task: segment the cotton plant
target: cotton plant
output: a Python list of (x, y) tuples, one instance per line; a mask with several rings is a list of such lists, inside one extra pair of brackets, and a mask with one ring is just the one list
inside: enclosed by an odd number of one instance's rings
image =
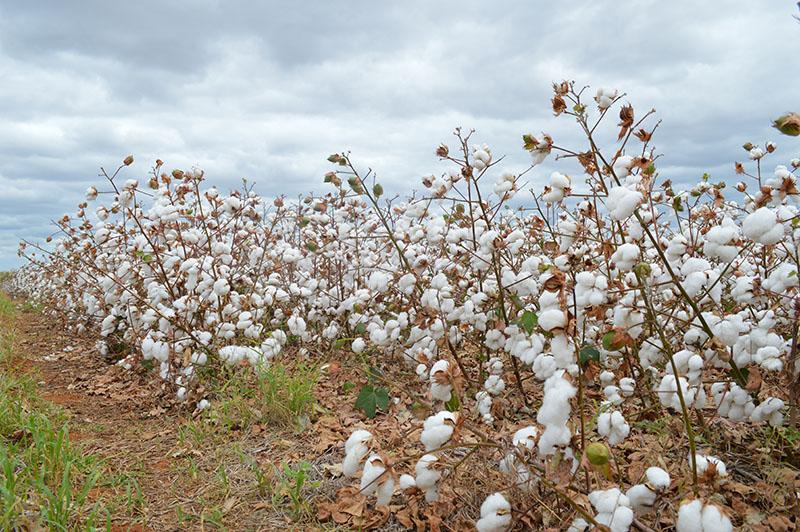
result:
[[(549, 134), (524, 134), (521, 142), (531, 158), (529, 169), (500, 168), (502, 158), (473, 132), (457, 129), (453, 143), (436, 148), (442, 171), (422, 178), (418, 193), (388, 199), (374, 171), (362, 171), (347, 153), (332, 154), (323, 192), (294, 198), (260, 196), (249, 186), (228, 193), (209, 185), (202, 171), (167, 171), (159, 161), (148, 178), (124, 180), (128, 158), (105, 184), (91, 187), (76, 211), (56, 221), (58, 233), (48, 244), (24, 243), (20, 253), (30, 261), (8, 281), (9, 287), (98, 340), (97, 351), (129, 371), (146, 369), (172, 389), (183, 408), (208, 408), (205, 380), (224, 364), (228, 371), (257, 371), (276, 362), (330, 352), (391, 370), (393, 392), (430, 408), (424, 421), (411, 421), (421, 437), (405, 439), (393, 450), (415, 468), (400, 475), (401, 493), (416, 487), (432, 504), (444, 483), (457, 482), (448, 470), (463, 457), (476, 467), (492, 467), (524, 489), (506, 493), (507, 503), (533, 485), (552, 496), (551, 482), (578, 475), (591, 429), (613, 447), (645, 430), (631, 423), (647, 404), (656, 415), (673, 416), (685, 426), (679, 444), (688, 452), (698, 413), (706, 420), (780, 427), (794, 402), (781, 384), (792, 359), (792, 325), (799, 319), (797, 162), (769, 166), (778, 153), (774, 144), (746, 145), (747, 161), (733, 167), (741, 182), (729, 187), (706, 176), (682, 190), (659, 175), (651, 112), (637, 117), (616, 88), (585, 92), (568, 81), (554, 84), (553, 114), (576, 121), (590, 142), (584, 147), (564, 146)], [(392, 495), (383, 480), (394, 476), (369, 433), (355, 431), (346, 442), (343, 468), (347, 477), (367, 481), (363, 487), (382, 502)], [(667, 488), (650, 478), (641, 484), (615, 486), (637, 515)], [(710, 456), (687, 461), (700, 480), (722, 468)], [(608, 149), (597, 135), (616, 114), (620, 118)], [(507, 514), (487, 511), (488, 524)], [(509, 436), (519, 422), (528, 432)], [(591, 492), (608, 490), (608, 485), (592, 485)], [(552, 154), (547, 173), (539, 166)]]

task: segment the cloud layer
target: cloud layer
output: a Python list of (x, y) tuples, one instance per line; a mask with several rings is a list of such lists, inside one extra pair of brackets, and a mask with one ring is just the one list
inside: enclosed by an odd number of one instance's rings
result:
[[(458, 125), (471, 128), (515, 169), (527, 165), (519, 140), (522, 132), (547, 130), (563, 145), (581, 146), (569, 120), (555, 120), (549, 110), (550, 82), (563, 79), (624, 90), (639, 112), (654, 106), (663, 120), (656, 145), (663, 154), (661, 175), (686, 183), (708, 171), (716, 178), (731, 178), (732, 160), (742, 159), (741, 143), (775, 138), (769, 119), (797, 105), (797, 59), (800, 55), (800, 25), (792, 18), (794, 2), (535, 2), (365, 2), (251, 2), (211, 1), (106, 3), (29, 2), (20, 0), (0, 3), (0, 229), (0, 270), (17, 265), (16, 245), (20, 238), (39, 239), (49, 233), (48, 221), (74, 209), (101, 166), (114, 167), (130, 152), (138, 159), (125, 177), (143, 177), (157, 157), (170, 168), (201, 167), (219, 188), (232, 188), (248, 177), (265, 196), (323, 190), (320, 177), (329, 168), (324, 158), (333, 151), (351, 149), (357, 161), (376, 169), (387, 188), (402, 192), (418, 186), (420, 176), (441, 170), (432, 152)], [(785, 158), (800, 156), (800, 143), (778, 138)], [(536, 169), (532, 181), (541, 182), (549, 169)]]

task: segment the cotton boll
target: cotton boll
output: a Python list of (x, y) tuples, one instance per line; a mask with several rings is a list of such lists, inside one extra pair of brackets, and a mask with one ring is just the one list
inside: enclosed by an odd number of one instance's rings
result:
[(352, 478), (356, 476), (362, 461), (368, 453), (370, 449), (370, 444), (372, 440), (372, 434), (366, 430), (360, 429), (353, 432), (345, 444), (345, 458), (342, 467), (344, 475)]
[(773, 397), (771, 397), (757, 405), (749, 417), (754, 422), (767, 422), (774, 427), (779, 427), (783, 425), (784, 416), (782, 410), (785, 404), (783, 400)]
[(784, 237), (784, 228), (775, 211), (766, 207), (762, 207), (749, 215), (744, 219), (742, 227), (744, 236), (756, 242), (766, 245), (778, 244)]
[(585, 532), (590, 526), (588, 522), (582, 518), (576, 518), (571, 524), (567, 530), (567, 532)]
[(566, 314), (563, 310), (555, 308), (551, 308), (540, 313), (538, 317), (538, 324), (544, 331), (552, 331), (558, 329), (563, 329), (567, 323), (567, 318)]
[(567, 425), (570, 415), (571, 409), (569, 401), (577, 392), (576, 388), (563, 377), (563, 372), (557, 372), (545, 381), (544, 396), (541, 407), (537, 414), (537, 421), (546, 427), (538, 442), (539, 452), (542, 456), (553, 454), (557, 446), (563, 446), (568, 444), (571, 438), (571, 433)]
[(602, 111), (606, 109), (611, 106), (616, 98), (617, 98), (618, 92), (616, 89), (607, 89), (602, 87), (598, 89), (594, 98), (597, 103), (599, 109)]
[(414, 477), (408, 474), (402, 474), (399, 479), (399, 486), (402, 491), (413, 488), (417, 487), (416, 481)]
[(614, 220), (619, 221), (627, 220), (633, 214), (636, 209), (643, 201), (643, 196), (641, 192), (635, 191), (623, 186), (615, 186), (609, 190), (605, 205), (609, 212), (610, 217)]
[(440, 360), (435, 363), (431, 369), (429, 378), (430, 382), (431, 395), (434, 400), (438, 400), (446, 402), (451, 400), (452, 385), (450, 383), (449, 362), (446, 360)]
[(612, 532), (627, 532), (632, 522), (634, 517), (629, 498), (617, 488), (612, 488), (605, 490), (598, 490), (594, 491), (589, 494), (589, 501), (594, 507), (597, 513), (595, 520), (600, 524), (608, 526)]
[(682, 502), (679, 509), (676, 527), (676, 532), (703, 532), (702, 513), (703, 504), (700, 500), (696, 499), (695, 500)]
[(369, 457), (365, 463), (360, 484), (361, 493), (368, 497), (373, 494), (377, 494), (377, 506), (383, 506), (388, 505), (393, 494), (394, 486), (394, 480), (390, 474), (386, 474), (387, 470), (383, 461), (378, 454), (374, 454)]
[(421, 456), (415, 467), (416, 479), (416, 486), (425, 493), (426, 502), (430, 503), (435, 502), (438, 498), (438, 488), (437, 484), (442, 475), (436, 468), (438, 460), (436, 456), (429, 454)]
[(615, 410), (610, 412), (604, 412), (599, 415), (597, 422), (597, 429), (599, 434), (608, 439), (609, 445), (615, 446), (619, 444), (630, 434), (630, 427), (626, 422), (620, 411)]
[(647, 486), (643, 484), (637, 484), (627, 490), (626, 495), (630, 501), (631, 507), (636, 514), (643, 515), (651, 510), (655, 502), (657, 497), (656, 493)]
[(443, 411), (427, 418), (423, 425), (423, 431), (420, 437), (421, 441), (425, 447), (426, 451), (431, 451), (439, 448), (446, 444), (452, 436), (458, 421), (458, 414), (453, 412)]
[(671, 481), (669, 473), (661, 468), (653, 466), (647, 469), (646, 472), (647, 483), (654, 491), (663, 491), (669, 488)]
[(698, 499), (688, 501), (683, 501), (680, 507), (676, 524), (676, 532), (730, 532), (734, 529), (729, 518), (724, 515), (716, 505), (709, 503), (704, 504)]
[(352, 351), (356, 353), (360, 353), (364, 351), (366, 345), (365, 341), (361, 338), (357, 338), (352, 342), (351, 347)]
[(716, 505), (710, 503), (705, 505), (704, 506), (702, 512), (702, 526), (703, 532), (729, 532), (733, 530), (732, 524), (729, 518), (724, 515)]
[(620, 271), (631, 271), (639, 258), (640, 248), (634, 244), (628, 243), (619, 246), (616, 251), (612, 254), (611, 259), (612, 264)]
[(499, 493), (494, 493), (485, 499), (481, 506), (481, 517), (476, 523), (477, 532), (504, 532), (509, 528), (511, 521), (511, 507), (508, 501)]

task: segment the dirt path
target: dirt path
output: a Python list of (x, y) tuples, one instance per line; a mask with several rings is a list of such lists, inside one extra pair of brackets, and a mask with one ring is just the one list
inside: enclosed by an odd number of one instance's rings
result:
[[(342, 444), (354, 427), (364, 427), (395, 439), (407, 438), (411, 427), (411, 414), (367, 420), (354, 407), (357, 390), (350, 381), (360, 369), (318, 359), (313, 391), (315, 405), (310, 417), (301, 423), (275, 426), (256, 421), (236, 426), (242, 408), (258, 411), (263, 406), (258, 399), (215, 395), (211, 414), (199, 419), (193, 412), (173, 401), (174, 392), (151, 375), (128, 372), (102, 358), (94, 347), (94, 338), (69, 332), (62, 324), (17, 302), (14, 349), (21, 359), (14, 371), (35, 375), (41, 397), (59, 406), (67, 415), (70, 438), (83, 452), (102, 459), (103, 478), (90, 493), (90, 500), (106, 507), (111, 530), (156, 531), (212, 530), (340, 530), (363, 529), (400, 530), (423, 510), (402, 518), (399, 506), (377, 511), (341, 473)], [(296, 472), (303, 468), (305, 480), (298, 484)], [(228, 406), (240, 409), (225, 413)], [(246, 387), (238, 392), (248, 395)]]
[[(153, 379), (125, 372), (97, 355), (90, 338), (64, 332), (64, 328), (44, 315), (17, 305), (15, 350), (23, 357), (18, 371), (36, 375), (42, 397), (60, 406), (68, 416), (71, 441), (78, 443), (84, 452), (96, 455), (104, 461), (104, 479), (90, 494), (91, 498), (105, 505), (111, 516), (112, 530), (305, 530), (319, 528), (314, 505), (301, 500), (302, 508), (291, 508), (283, 503), (283, 490), (293, 487), (286, 479), (274, 476), (284, 460), (309, 459), (314, 461), (310, 477), (335, 468), (334, 445), (285, 431), (263, 430), (257, 427), (244, 434), (235, 430), (219, 434), (193, 419), (191, 412), (168, 406), (172, 392), (161, 388)], [(318, 496), (329, 487), (309, 493), (307, 485), (298, 492), (304, 497)]]

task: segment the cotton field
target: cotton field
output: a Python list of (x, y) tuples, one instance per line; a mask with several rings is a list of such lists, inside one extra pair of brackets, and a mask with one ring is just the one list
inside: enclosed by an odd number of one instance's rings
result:
[[(90, 189), (76, 211), (60, 219), (49, 242), (23, 242), (19, 252), (28, 262), (7, 283), (8, 291), (43, 306), (45, 314), (96, 340), (95, 353), (130, 373), (143, 371), (169, 388), (175, 407), (201, 417), (216, 406), (209, 383), (229, 370), (257, 372), (279, 361), (361, 360), (388, 375), (387, 399), (340, 439), (337, 455), (343, 477), (373, 507), (395, 513), (412, 506), (432, 515), (467, 492), (478, 499), (470, 518), (479, 532), (546, 528), (568, 530), (630, 530), (727, 531), (749, 519), (725, 492), (739, 474), (728, 440), (741, 433), (771, 434), (797, 427), (800, 230), (797, 181), (800, 145), (762, 139), (745, 145), (725, 176), (702, 176), (694, 186), (678, 186), (659, 170), (658, 117), (632, 107), (621, 88), (587, 89), (566, 80), (553, 85), (552, 113), (584, 135), (581, 145), (561, 145), (557, 136), (537, 130), (521, 134), (520, 149), (530, 153), (530, 168), (513, 174), (481, 133), (457, 128), (450, 140), (431, 150), (449, 166), (443, 174), (421, 176), (415, 192), (390, 198), (372, 169), (364, 169), (349, 152), (331, 154), (325, 195), (267, 199), (249, 185), (232, 192), (221, 190), (200, 169), (176, 170), (158, 160), (145, 178), (132, 156)], [(374, 420), (398, 417), (399, 405), (413, 402), (424, 412), (403, 437), (392, 437)], [(635, 460), (631, 453), (651, 438), (669, 438), (674, 454)], [(660, 432), (659, 423), (675, 419), (677, 430)]]

